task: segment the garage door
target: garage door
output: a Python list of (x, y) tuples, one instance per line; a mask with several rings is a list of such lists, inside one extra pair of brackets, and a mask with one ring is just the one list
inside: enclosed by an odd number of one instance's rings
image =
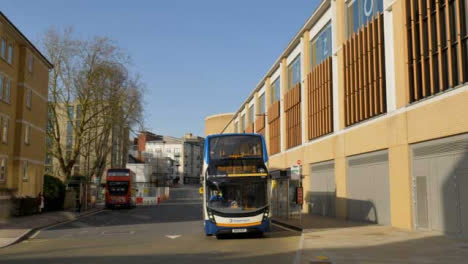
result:
[(352, 220), (365, 221), (387, 225), (391, 224), (390, 201), (389, 178), (388, 153), (386, 150), (366, 154), (358, 155), (348, 158), (348, 181), (347, 186), (348, 198), (348, 218)]
[(334, 166), (334, 161), (330, 161), (326, 162), (316, 163), (310, 166), (310, 190), (308, 194), (309, 210), (311, 214), (326, 216), (335, 216), (335, 203), (336, 191), (335, 187)]
[(468, 135), (457, 136), (416, 144), (411, 147), (412, 153), (413, 198), (415, 203), (414, 214), (416, 228), (427, 229), (443, 232), (447, 234), (468, 237)]

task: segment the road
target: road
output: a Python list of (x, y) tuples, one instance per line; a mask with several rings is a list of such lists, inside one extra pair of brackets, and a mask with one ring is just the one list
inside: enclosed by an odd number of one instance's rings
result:
[(300, 238), (299, 233), (274, 226), (272, 232), (267, 234), (260, 238), (252, 236), (236, 236), (219, 239), (204, 236), (201, 211), (202, 205), (195, 188), (184, 188), (171, 190), (172, 198), (157, 206), (138, 207), (134, 209), (108, 210), (67, 223), (42, 230), (29, 239), (4, 249), (0, 249), (0, 263), (18, 264), (27, 263), (42, 263), (46, 264), (59, 263), (110, 263), (114, 264), (123, 263), (137, 264), (144, 263), (217, 263), (294, 263), (296, 253)]

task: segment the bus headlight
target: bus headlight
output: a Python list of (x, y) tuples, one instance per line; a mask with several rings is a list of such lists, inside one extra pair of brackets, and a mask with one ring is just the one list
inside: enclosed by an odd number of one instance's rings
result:
[(215, 219), (213, 213), (210, 211), (208, 211), (208, 216), (209, 220), (213, 222), (214, 223), (215, 223)]
[(269, 209), (267, 209), (269, 208), (265, 209), (263, 216), (263, 220), (265, 221), (269, 219)]
[(257, 171), (259, 173), (266, 173), (266, 170), (263, 168), (258, 168)]

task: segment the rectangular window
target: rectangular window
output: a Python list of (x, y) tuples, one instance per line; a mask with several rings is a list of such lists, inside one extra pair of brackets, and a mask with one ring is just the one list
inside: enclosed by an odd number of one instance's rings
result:
[(298, 57), (294, 59), (294, 61), (289, 64), (291, 65), (288, 65), (288, 90), (293, 88), (298, 82), (299, 84), (301, 80), (300, 61), (300, 56), (298, 56)]
[(82, 111), (82, 107), (81, 105), (77, 105), (76, 108), (76, 119), (81, 119)]
[(238, 133), (238, 122), (235, 122), (234, 127), (234, 133)]
[(280, 100), (280, 79), (279, 77), (272, 83), (271, 88), (271, 104), (273, 104), (275, 102)]
[(30, 109), (31, 107), (31, 99), (32, 91), (31, 89), (27, 89), (26, 94), (26, 107)]
[(28, 161), (23, 161), (23, 180), (28, 180)]
[(31, 54), (29, 55), (28, 64), (28, 70), (31, 74), (33, 72), (34, 58), (35, 57)]
[(8, 63), (12, 64), (13, 58), (13, 46), (14, 45), (10, 44), (8, 46), (8, 57), (7, 59)]
[(74, 106), (68, 106), (67, 111), (68, 116), (71, 121), (74, 117)]
[(0, 158), (0, 181), (5, 181), (6, 179), (6, 174), (7, 170), (6, 165), (7, 167), (7, 162), (6, 158), (2, 158), (1, 160)]
[(263, 93), (259, 98), (259, 104), (260, 114), (264, 114), (266, 111), (265, 106), (266, 108), (265, 103), (265, 93)]
[(256, 120), (255, 119), (254, 104), (253, 106), (252, 104), (249, 108), (249, 121), (247, 122), (252, 123)]
[(25, 127), (25, 136), (24, 141), (25, 139), (25, 144), (30, 144), (30, 125), (26, 124)]
[(327, 58), (332, 55), (332, 48), (331, 29), (331, 25), (329, 22), (310, 43), (311, 63), (311, 69), (313, 69)]
[(49, 153), (46, 154), (45, 164), (47, 165), (51, 165), (52, 163), (52, 155)]
[(347, 34), (349, 38), (353, 33), (357, 31), (376, 15), (383, 12), (383, 0), (353, 0), (349, 2), (347, 8)]
[(6, 39), (2, 37), (1, 42), (1, 52), (0, 56), (4, 59), (6, 58)]
[(3, 118), (3, 125), (2, 138), (2, 142), (6, 144), (8, 141), (8, 133), (9, 119), (7, 118)]
[(9, 103), (10, 101), (10, 95), (11, 81), (10, 79), (6, 79), (5, 93), (4, 100), (5, 102)]
[(0, 100), (4, 99), (3, 98), (4, 90), (4, 84), (3, 79), (4, 79), (2, 75), (0, 75)]

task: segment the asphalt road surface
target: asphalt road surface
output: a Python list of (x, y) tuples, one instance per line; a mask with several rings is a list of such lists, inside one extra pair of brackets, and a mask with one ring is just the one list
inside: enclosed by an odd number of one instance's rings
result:
[(218, 239), (204, 236), (203, 228), (201, 199), (195, 195), (196, 189), (171, 189), (171, 199), (157, 206), (138, 207), (134, 209), (107, 210), (72, 222), (61, 224), (39, 232), (29, 239), (9, 247), (0, 250), (0, 263), (19, 264), (26, 263), (43, 264), (61, 263), (109, 263), (113, 264), (124, 263), (129, 264), (152, 263), (217, 263), (294, 263), (300, 236), (297, 232), (287, 230), (274, 225), (271, 232), (262, 237), (254, 236), (235, 236)]

